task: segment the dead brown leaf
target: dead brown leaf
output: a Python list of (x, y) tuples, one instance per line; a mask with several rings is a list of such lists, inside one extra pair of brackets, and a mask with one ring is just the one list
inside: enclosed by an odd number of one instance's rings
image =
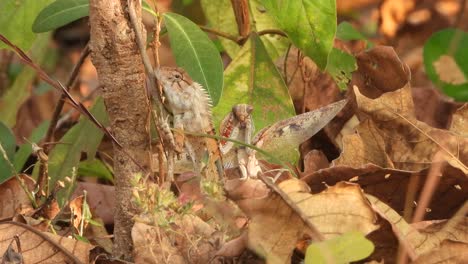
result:
[[(468, 237), (465, 224), (466, 219), (465, 215), (468, 208), (468, 203), (466, 203), (459, 209), (459, 213), (455, 214), (452, 218), (444, 224), (443, 228), (435, 232), (422, 232), (410, 225), (400, 215), (387, 205), (383, 203), (376, 198), (368, 194), (367, 197), (371, 203), (373, 208), (379, 215), (390, 223), (393, 231), (399, 241), (404, 247), (410, 258), (414, 260), (423, 254), (425, 254), (439, 247), (442, 241), (446, 240), (450, 240), (455, 242), (468, 243)], [(459, 230), (460, 227), (464, 229)]]
[[(25, 191), (16, 177), (12, 177), (12, 178), (5, 182), (0, 185), (0, 220), (9, 219), (13, 218), (17, 214), (23, 214), (32, 213), (33, 209), (31, 201)], [(35, 180), (24, 174), (22, 174), (18, 176), (24, 183), (24, 185), (31, 194), (34, 189)]]
[[(317, 193), (327, 188), (327, 186), (334, 185), (341, 181), (350, 181), (359, 185), (363, 189), (365, 193), (370, 194), (376, 197), (381, 201), (387, 204), (402, 215), (404, 209), (405, 199), (405, 195), (409, 181), (411, 177), (416, 177), (420, 183), (425, 182), (428, 174), (428, 169), (416, 173), (395, 169), (383, 168), (373, 164), (366, 164), (356, 168), (348, 166), (336, 166), (320, 170), (304, 176), (302, 179), (310, 186), (313, 193)], [(433, 199), (430, 205), (430, 209), (425, 213), (425, 219), (444, 219), (453, 214), (466, 200), (466, 190), (468, 190), (468, 182), (464, 177), (460, 177), (460, 171), (449, 166), (443, 173), (434, 195), (437, 199)], [(418, 197), (422, 189), (422, 184), (415, 190)]]
[(371, 49), (357, 54), (356, 58), (358, 66), (358, 70), (353, 73), (352, 84), (358, 86), (362, 94), (369, 98), (377, 98), (384, 93), (394, 91), (402, 87), (410, 81), (410, 69), (401, 60), (393, 48), (389, 46), (378, 46)]
[(468, 105), (466, 102), (464, 105), (457, 110), (454, 114), (452, 119), (452, 123), (450, 129), (450, 131), (457, 133), (462, 136), (464, 137), (468, 137)]
[[(270, 192), (265, 191), (266, 187), (261, 182), (257, 185), (252, 183), (244, 190), (245, 184), (237, 184), (238, 188), (230, 191), (238, 193), (234, 196), (242, 199), (234, 200), (251, 219), (248, 229), (248, 246), (258, 254), (266, 258), (267, 263), (285, 263), (289, 262), (297, 241), (305, 234), (312, 234), (312, 230), (302, 219), (307, 219), (326, 238), (331, 238), (352, 230), (359, 230), (366, 235), (379, 227), (375, 224), (376, 218), (363, 195), (361, 189), (357, 185), (345, 183), (339, 183), (316, 195), (312, 195), (308, 186), (302, 181), (295, 179), (291, 179), (281, 182), (278, 186), (282, 193)], [(294, 204), (293, 208), (288, 204)], [(248, 194), (252, 194), (249, 198)]]
[(468, 244), (464, 243), (455, 242), (446, 240), (441, 243), (439, 247), (424, 254), (419, 257), (412, 263), (415, 264), (426, 264), (447, 263), (468, 263)]
[(449, 131), (433, 128), (422, 122), (416, 120), (414, 116), (414, 108), (411, 96), (411, 91), (409, 85), (405, 85), (402, 89), (397, 90), (393, 92), (388, 92), (376, 99), (371, 99), (362, 95), (357, 87), (354, 88), (359, 111), (362, 115), (368, 117), (375, 123), (382, 138), (385, 142), (385, 151), (397, 169), (412, 171), (419, 171), (430, 166), (434, 155), (438, 150), (442, 151), (447, 162), (454, 167), (461, 170), (464, 174), (468, 174), (468, 139), (460, 136)]
[(93, 248), (90, 244), (64, 237), (38, 231), (27, 225), (15, 222), (2, 222), (0, 225), (0, 256), (4, 253), (17, 235), (21, 249), (15, 247), (15, 251), (22, 255), (24, 263), (89, 263), (89, 251)]

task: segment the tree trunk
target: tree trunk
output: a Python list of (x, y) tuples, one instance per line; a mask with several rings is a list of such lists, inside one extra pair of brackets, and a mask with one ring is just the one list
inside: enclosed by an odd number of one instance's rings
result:
[[(116, 209), (114, 215), (115, 222), (114, 231), (114, 256), (121, 257), (126, 260), (132, 260), (132, 248), (131, 229), (133, 225), (132, 217), (138, 213), (138, 209), (132, 202), (132, 189), (131, 180), (136, 173), (142, 173), (141, 169), (131, 158), (135, 160), (145, 169), (149, 170), (150, 163), (149, 112), (150, 104), (146, 94), (145, 81), (145, 74), (142, 62), (135, 39), (135, 35), (130, 24), (126, 10), (127, 0), (90, 0), (90, 17), (91, 35), (90, 44), (92, 60), (97, 70), (104, 100), (111, 124), (111, 131), (123, 147), (124, 151), (114, 144), (114, 165), (116, 196)], [(141, 15), (140, 0), (135, 4), (138, 21), (141, 21)], [(146, 39), (146, 35), (143, 31), (143, 39)]]

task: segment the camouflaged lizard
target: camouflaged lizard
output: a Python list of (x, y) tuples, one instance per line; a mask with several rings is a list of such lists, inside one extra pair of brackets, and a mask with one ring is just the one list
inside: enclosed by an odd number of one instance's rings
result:
[[(173, 127), (176, 131), (174, 134), (175, 150), (180, 154), (185, 150), (192, 162), (197, 173), (202, 174), (202, 169), (206, 177), (213, 175), (218, 175), (218, 179), (223, 177), (222, 159), (218, 144), (215, 139), (190, 135), (184, 135), (184, 132), (203, 134), (214, 134), (215, 132), (212, 122), (212, 115), (211, 111), (212, 105), (210, 98), (205, 89), (199, 84), (193, 81), (183, 69), (171, 67), (162, 67), (155, 72), (158, 79), (162, 84), (164, 96), (164, 104), (166, 108), (171, 114), (173, 118)], [(203, 165), (203, 159), (208, 152), (208, 160), (205, 167)]]
[[(220, 132), (221, 136), (239, 141), (247, 144), (251, 144), (252, 134), (255, 129), (251, 114), (253, 111), (253, 106), (246, 104), (238, 104), (232, 107), (232, 111), (225, 117), (220, 126)], [(221, 140), (220, 145), (220, 149), (223, 156), (224, 164), (225, 168), (238, 167), (241, 173), (241, 179), (246, 179), (250, 177), (256, 177), (261, 170), (258, 164), (258, 161), (255, 156), (255, 150), (252, 149), (245, 146), (234, 146), (235, 143), (231, 141)]]

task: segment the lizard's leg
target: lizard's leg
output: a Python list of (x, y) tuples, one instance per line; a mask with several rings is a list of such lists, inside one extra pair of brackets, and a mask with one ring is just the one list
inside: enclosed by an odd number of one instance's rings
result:
[(175, 150), (178, 154), (181, 154), (183, 152), (183, 148), (185, 139), (183, 132), (184, 129), (182, 120), (183, 116), (182, 114), (178, 115), (174, 115), (174, 129), (178, 130), (174, 132)]
[(246, 148), (238, 148), (237, 151), (238, 166), (240, 171), (241, 171), (241, 179), (243, 180), (248, 179), (247, 162), (248, 164), (248, 155), (246, 151)]
[[(252, 119), (250, 117), (247, 121), (246, 119), (246, 125), (244, 135), (245, 138), (243, 140), (245, 143), (250, 145), (251, 144), (251, 140), (253, 131)], [(250, 147), (246, 147), (247, 154), (251, 154), (253, 150)]]
[(192, 161), (194, 168), (198, 176), (201, 178), (201, 169), (200, 162), (197, 157), (197, 154), (191, 143), (187, 140), (185, 143), (185, 148), (187, 152), (187, 153)]

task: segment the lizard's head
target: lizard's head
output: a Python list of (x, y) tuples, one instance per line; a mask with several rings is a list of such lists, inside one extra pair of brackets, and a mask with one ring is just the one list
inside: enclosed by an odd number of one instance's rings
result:
[(234, 106), (233, 105), (232, 111), (235, 116), (240, 123), (241, 128), (245, 128), (246, 127), (246, 123), (250, 116), (253, 110), (253, 106), (246, 104), (238, 104)]
[(173, 88), (178, 88), (182, 90), (191, 85), (192, 81), (188, 75), (187, 75), (183, 69), (174, 67), (162, 67), (158, 70), (156, 70), (156, 74), (157, 78), (161, 81), (164, 87)]

